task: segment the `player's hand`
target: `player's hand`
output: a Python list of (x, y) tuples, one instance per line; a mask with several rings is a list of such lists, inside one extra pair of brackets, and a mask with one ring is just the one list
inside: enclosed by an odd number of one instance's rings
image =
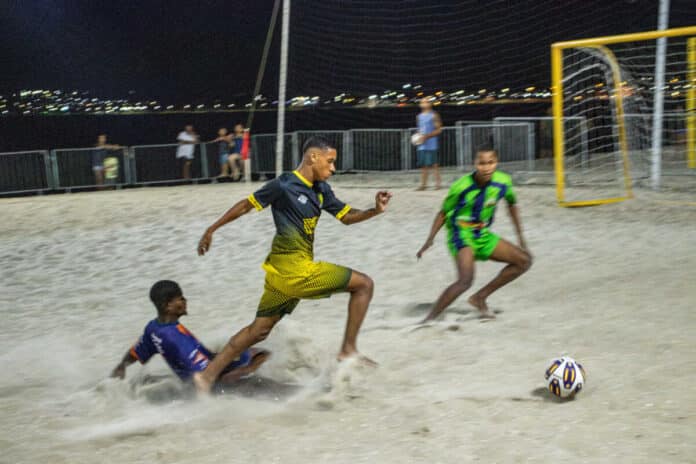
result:
[(112, 372), (110, 376), (113, 378), (125, 379), (125, 371), (126, 369), (124, 365), (120, 364), (119, 364)]
[(380, 191), (376, 193), (375, 202), (375, 208), (378, 213), (383, 213), (386, 209), (388, 203), (392, 196), (391, 192), (385, 191)]
[(208, 252), (212, 243), (212, 238), (213, 234), (210, 231), (206, 230), (199, 242), (197, 251), (199, 256), (203, 256), (207, 252)]
[(417, 258), (420, 259), (425, 252), (426, 251), (433, 245), (433, 240), (429, 240), (425, 242), (425, 243), (417, 253)]

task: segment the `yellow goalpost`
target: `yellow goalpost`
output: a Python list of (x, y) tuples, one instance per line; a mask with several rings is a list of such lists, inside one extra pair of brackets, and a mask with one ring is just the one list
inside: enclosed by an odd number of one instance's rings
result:
[[(670, 41), (670, 47), (681, 47), (677, 54), (670, 49), (668, 72), (676, 90), (670, 93), (670, 104), (679, 97), (682, 106), (673, 105), (684, 115), (682, 121), (686, 138), (686, 157), (681, 158), (690, 169), (696, 168), (696, 36), (696, 26), (664, 30), (593, 38), (554, 43), (551, 48), (553, 110), (554, 160), (557, 200), (564, 207), (590, 206), (617, 202), (632, 198), (632, 163), (645, 163), (645, 142), (653, 89), (650, 85), (654, 70), (646, 60), (654, 50), (654, 40), (661, 38), (681, 38), (681, 43)], [(583, 121), (583, 137), (567, 134), (566, 120), (570, 116)], [(578, 198), (569, 198), (568, 193), (570, 175), (586, 188)], [(603, 190), (591, 182), (600, 179), (612, 188)]]

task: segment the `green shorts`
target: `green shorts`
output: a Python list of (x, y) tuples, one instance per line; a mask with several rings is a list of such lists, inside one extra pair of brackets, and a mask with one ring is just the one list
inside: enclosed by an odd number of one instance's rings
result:
[(498, 244), (500, 237), (486, 228), (473, 228), (461, 227), (456, 225), (449, 229), (447, 244), (451, 254), (455, 257), (461, 249), (468, 247), (472, 249), (474, 256), (476, 260), (484, 261), (489, 259)]
[(256, 317), (283, 316), (292, 312), (301, 299), (314, 299), (327, 298), (335, 293), (345, 291), (352, 275), (352, 269), (326, 262), (310, 262), (296, 263), (298, 272), (291, 275), (278, 272), (276, 267), (267, 262), (264, 266), (266, 273), (264, 292), (259, 303)]

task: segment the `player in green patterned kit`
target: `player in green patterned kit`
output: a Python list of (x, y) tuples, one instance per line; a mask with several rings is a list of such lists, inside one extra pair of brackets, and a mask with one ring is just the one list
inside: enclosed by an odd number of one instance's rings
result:
[[(498, 156), (493, 148), (480, 148), (477, 153), (475, 161), (476, 170), (472, 173), (462, 177), (452, 185), (441, 209), (437, 214), (426, 242), (416, 255), (420, 259), (425, 251), (432, 246), (434, 238), (444, 224), (447, 228), (447, 242), (449, 250), (455, 259), (458, 271), (458, 279), (442, 293), (423, 322), (433, 320), (456, 299), (470, 287), (474, 277), (474, 264), (476, 260), (491, 260), (507, 263), (506, 267), (490, 282), (469, 298), (468, 302), (478, 309), (482, 318), (489, 319), (496, 317), (488, 309), (487, 298), (495, 291), (518, 277), (529, 269), (532, 259), (525, 242), (510, 176), (497, 170)], [(519, 239), (519, 247), (501, 238), (490, 230), (497, 204), (503, 198), (508, 203), (510, 215)]]

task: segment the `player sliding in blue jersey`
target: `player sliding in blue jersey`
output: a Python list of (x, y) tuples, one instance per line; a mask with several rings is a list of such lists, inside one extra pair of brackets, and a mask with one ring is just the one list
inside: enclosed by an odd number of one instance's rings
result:
[[(157, 309), (158, 317), (150, 321), (145, 328), (144, 333), (130, 349), (112, 372), (111, 376), (124, 379), (127, 366), (139, 361), (144, 364), (156, 353), (161, 354), (167, 363), (180, 379), (187, 382), (191, 380), (194, 373), (203, 371), (216, 354), (205, 347), (179, 321), (180, 317), (187, 314), (187, 301), (177, 283), (172, 281), (164, 280), (155, 283), (150, 292), (150, 298)], [(239, 379), (256, 371), (270, 355), (269, 351), (258, 349), (250, 349), (242, 352), (239, 357), (227, 365), (215, 381), (217, 386), (230, 385)]]

